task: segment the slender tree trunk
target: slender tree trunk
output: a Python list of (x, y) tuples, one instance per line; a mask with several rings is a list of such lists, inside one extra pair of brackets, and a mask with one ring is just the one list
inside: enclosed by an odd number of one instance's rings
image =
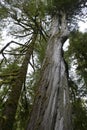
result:
[(27, 130), (71, 130), (70, 108), (69, 97), (69, 92), (68, 87), (67, 76), (64, 61), (62, 53), (63, 53), (62, 46), (65, 41), (66, 41), (68, 33), (66, 23), (66, 19), (64, 14), (62, 14), (61, 21), (61, 27), (60, 25), (61, 32), (58, 28), (58, 27), (60, 23), (58, 23), (58, 18), (56, 17), (55, 16), (52, 23), (51, 36), (49, 40), (45, 58), (44, 61), (42, 69), (42, 76), (39, 82), (39, 88), (37, 92), (33, 108), (29, 122), (27, 128)]
[(14, 81), (13, 81), (12, 85), (12, 89), (10, 93), (7, 101), (5, 107), (3, 115), (3, 118), (0, 122), (0, 130), (12, 130), (13, 125), (15, 120), (15, 116), (17, 108), (18, 102), (20, 97), (22, 86), (26, 78), (26, 75), (29, 61), (33, 51), (34, 45), (36, 39), (36, 35), (35, 35), (27, 50), (24, 60), (21, 67), (20, 68), (18, 75)]

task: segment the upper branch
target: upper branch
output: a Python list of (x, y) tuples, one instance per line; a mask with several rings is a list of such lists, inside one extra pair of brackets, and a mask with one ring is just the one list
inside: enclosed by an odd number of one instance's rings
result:
[(24, 45), (20, 43), (13, 41), (11, 41), (5, 45), (0, 51), (0, 54), (2, 54), (5, 49), (12, 43), (14, 43), (18, 45), (20, 45), (26, 47), (28, 46), (26, 45)]

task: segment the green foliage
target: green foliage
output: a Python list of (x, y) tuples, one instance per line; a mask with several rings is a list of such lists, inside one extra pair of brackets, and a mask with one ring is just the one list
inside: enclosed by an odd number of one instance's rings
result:
[(8, 11), (4, 6), (0, 5), (0, 20), (7, 17), (8, 15)]
[[(86, 52), (87, 44), (87, 33), (83, 33), (78, 31), (76, 31), (72, 33), (70, 37), (70, 43), (68, 49), (68, 50), (69, 51), (65, 52), (65, 56), (67, 60), (68, 64), (69, 62), (69, 67), (73, 68), (72, 67), (70, 64), (73, 62), (74, 64), (72, 65), (76, 66), (76, 69), (73, 71), (76, 71), (77, 77), (74, 82), (73, 80), (72, 82), (71, 78), (69, 81), (70, 93), (73, 109), (72, 107), (73, 114), (72, 116), (73, 118), (73, 124), (74, 130), (86, 130), (87, 128), (87, 103), (84, 98), (87, 94), (87, 70), (86, 72), (87, 66), (87, 50)], [(78, 83), (76, 84), (75, 82), (76, 82)]]
[(70, 59), (75, 60), (76, 60), (75, 65), (77, 66), (76, 71), (79, 76), (80, 74), (82, 79), (83, 78), (85, 82), (86, 87), (87, 85), (87, 48), (86, 50), (87, 46), (87, 33), (75, 32), (74, 32), (71, 37), (70, 39), (70, 43), (68, 51), (68, 56), (73, 58)]
[(0, 77), (3, 81), (3, 82), (2, 86), (5, 82), (6, 83), (6, 81), (9, 81), (7, 83), (10, 84), (11, 84), (12, 80), (14, 80), (14, 78), (17, 74), (19, 68), (17, 64), (15, 63), (11, 63), (13, 64), (8, 64), (8, 65), (4, 67), (6, 68), (2, 68), (2, 71), (0, 73)]
[(73, 130), (86, 130), (87, 128), (87, 109), (85, 105), (84, 100), (83, 101), (79, 98), (77, 98), (75, 102), (73, 104)]
[(42, 65), (44, 57), (45, 57), (46, 48), (47, 46), (47, 42), (43, 39), (39, 42), (41, 43), (37, 43), (35, 47), (35, 52), (38, 58), (37, 59), (37, 63), (41, 65)]
[(11, 85), (15, 78), (17, 74), (19, 67), (16, 63), (10, 63), (6, 65), (5, 65), (0, 68), (0, 118), (2, 118), (2, 115), (5, 104), (7, 99), (8, 99), (9, 93), (11, 90)]
[(37, 0), (31, 0), (29, 1), (25, 1), (23, 4), (23, 11), (27, 14), (29, 15), (27, 16), (31, 16), (29, 17), (34, 16), (40, 18), (40, 19), (45, 17), (45, 14), (46, 12), (44, 3), (40, 0), (36, 1)]
[(67, 18), (70, 19), (72, 17), (74, 16), (72, 15), (75, 15), (79, 13), (80, 13), (81, 9), (82, 9), (82, 5), (85, 5), (86, 1), (87, 0), (84, 1), (80, 0), (82, 1), (76, 0), (47, 0), (48, 4), (48, 8), (49, 12), (50, 12), (54, 15), (56, 13), (62, 12), (62, 11), (66, 13), (67, 14)]
[(73, 82), (71, 78), (70, 77), (68, 82), (69, 84), (70, 97), (71, 101), (73, 102), (77, 99), (75, 98), (79, 96), (79, 94), (78, 90), (79, 92), (78, 87), (74, 81)]

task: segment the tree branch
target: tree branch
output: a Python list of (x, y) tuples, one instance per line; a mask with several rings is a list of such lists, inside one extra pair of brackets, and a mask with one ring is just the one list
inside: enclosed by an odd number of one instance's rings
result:
[(27, 45), (24, 45), (20, 43), (13, 41), (11, 41), (5, 45), (0, 51), (0, 54), (4, 55), (2, 54), (5, 49), (12, 43), (16, 43), (15, 44), (27, 47)]

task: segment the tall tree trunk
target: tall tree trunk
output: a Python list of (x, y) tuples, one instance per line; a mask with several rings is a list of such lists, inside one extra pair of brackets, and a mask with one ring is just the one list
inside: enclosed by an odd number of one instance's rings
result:
[(13, 81), (12, 85), (12, 89), (10, 93), (7, 101), (5, 107), (3, 115), (3, 119), (1, 119), (0, 124), (0, 130), (12, 130), (13, 124), (14, 124), (15, 116), (17, 108), (18, 102), (20, 97), (22, 86), (26, 78), (27, 70), (29, 61), (32, 54), (36, 38), (36, 35), (35, 35), (27, 50), (24, 60), (21, 67), (20, 68), (18, 75), (14, 81)]
[[(67, 76), (64, 61), (62, 53), (63, 53), (62, 46), (65, 41), (66, 41), (68, 33), (66, 23), (66, 19), (64, 14), (62, 14), (61, 21), (61, 26), (60, 23), (57, 21), (59, 21), (57, 17), (54, 17), (52, 24), (51, 35), (50, 39), (49, 40), (45, 58), (44, 61), (42, 69), (42, 76), (39, 82), (39, 88), (37, 92), (36, 97), (31, 115), (27, 128), (27, 130), (71, 130), (70, 108), (69, 96), (69, 92), (68, 87)], [(60, 25), (60, 29), (58, 29), (59, 27)]]

